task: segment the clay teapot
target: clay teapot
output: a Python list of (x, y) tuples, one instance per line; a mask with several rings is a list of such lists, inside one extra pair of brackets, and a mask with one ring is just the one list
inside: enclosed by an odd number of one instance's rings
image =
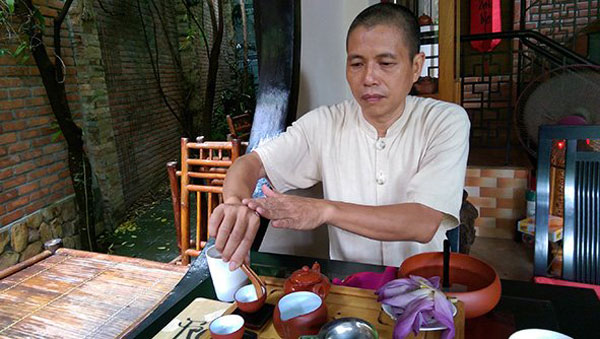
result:
[(298, 291), (308, 291), (313, 292), (321, 297), (321, 299), (325, 299), (330, 289), (331, 285), (329, 280), (325, 275), (321, 274), (319, 262), (315, 262), (311, 268), (304, 266), (300, 269), (292, 273), (292, 274), (284, 283), (284, 290), (285, 294)]
[(431, 25), (433, 24), (433, 21), (431, 17), (425, 14), (422, 14), (418, 19), (419, 24), (420, 26)]
[(316, 293), (305, 291), (300, 291), (284, 295), (276, 304), (273, 315), (273, 324), (279, 336), (285, 339), (296, 339), (301, 336), (306, 335), (316, 335), (322, 326), (327, 322), (328, 316), (327, 307), (324, 301)]

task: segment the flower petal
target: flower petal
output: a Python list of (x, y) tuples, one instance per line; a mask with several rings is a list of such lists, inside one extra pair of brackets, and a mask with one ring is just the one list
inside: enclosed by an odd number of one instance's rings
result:
[(442, 335), (443, 339), (448, 338), (454, 338), (455, 330), (453, 318), (453, 311), (451, 303), (441, 291), (435, 291), (433, 298), (434, 305), (433, 314), (436, 320), (437, 320), (448, 328)]
[[(411, 330), (418, 329), (422, 326), (423, 317), (417, 316), (423, 311), (430, 310), (433, 308), (434, 304), (432, 300), (428, 298), (424, 298), (415, 301), (409, 304), (402, 314), (398, 319), (395, 327), (393, 335), (394, 339), (398, 339), (403, 338), (407, 336)], [(413, 333), (417, 336), (418, 331)]]
[(417, 289), (407, 293), (401, 294), (388, 298), (380, 300), (381, 303), (393, 306), (402, 308), (406, 308), (409, 304), (416, 300), (426, 298), (431, 294), (430, 290), (426, 289)]

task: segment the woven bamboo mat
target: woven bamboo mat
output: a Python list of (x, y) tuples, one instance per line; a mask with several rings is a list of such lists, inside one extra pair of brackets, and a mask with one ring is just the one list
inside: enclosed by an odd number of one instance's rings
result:
[(145, 260), (65, 249), (60, 249), (53, 255), (7, 277), (0, 281), (0, 338), (116, 338), (127, 328), (142, 318), (157, 305), (180, 280), (186, 272), (186, 267), (163, 264)]

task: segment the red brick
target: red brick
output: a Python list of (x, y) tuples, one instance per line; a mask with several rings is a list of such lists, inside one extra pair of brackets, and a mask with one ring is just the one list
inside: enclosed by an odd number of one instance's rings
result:
[(40, 189), (33, 192), (30, 196), (30, 200), (32, 201), (37, 200), (49, 194), (50, 193), (50, 189), (47, 187), (41, 187)]
[(47, 205), (43, 200), (39, 200), (32, 203), (31, 203), (25, 207), (25, 212), (26, 214), (30, 214), (42, 208)]
[(10, 91), (10, 95), (11, 99), (27, 97), (31, 96), (31, 91), (27, 88), (20, 88), (18, 89), (14, 89)]
[(25, 141), (19, 141), (10, 145), (9, 144), (8, 150), (11, 154), (15, 154), (19, 152), (25, 151), (25, 150), (29, 149), (29, 142)]
[(18, 194), (20, 195), (24, 195), (33, 191), (34, 190), (39, 188), (39, 183), (37, 182), (34, 182), (18, 187)]
[(0, 100), (4, 100), (8, 98), (8, 91), (6, 90), (0, 90)]
[(31, 90), (33, 96), (46, 96), (47, 94), (46, 89), (43, 87), (36, 87)]
[(6, 191), (5, 189), (4, 191), (0, 193), (0, 204), (4, 204), (4, 203), (17, 197), (18, 195), (17, 190), (15, 189), (14, 189)]
[(22, 130), (26, 127), (26, 123), (22, 120), (17, 120), (15, 121), (11, 121), (2, 123), (2, 127), (4, 132), (8, 132), (13, 131)]
[(47, 168), (39, 168), (41, 169), (34, 170), (28, 173), (27, 176), (27, 180), (30, 181), (37, 179), (44, 176), (48, 173), (50, 173)]
[[(39, 149), (33, 149), (28, 152), (21, 153), (19, 156), (20, 161), (25, 161), (37, 158), (41, 156), (42, 155), (42, 151)], [(40, 164), (36, 162), (36, 163), (39, 167), (41, 164)]]
[(0, 225), (7, 225), (12, 222), (20, 218), (24, 215), (24, 211), (22, 209), (18, 209), (20, 210), (17, 210), (0, 217)]
[(3, 180), (8, 178), (12, 176), (13, 174), (13, 169), (11, 168), (7, 168), (9, 169), (0, 170), (0, 180)]
[(6, 156), (2, 158), (0, 158), (0, 168), (7, 168), (14, 165), (18, 163), (19, 159), (19, 157), (15, 155), (11, 156)]
[(70, 170), (68, 169), (66, 169), (62, 171), (59, 174), (59, 178), (64, 179), (68, 177), (70, 177)]
[[(5, 111), (0, 113), (0, 121), (11, 121), (13, 119), (13, 115), (12, 112), (9, 112)], [(1, 107), (1, 103), (0, 105)]]
[(41, 116), (37, 116), (32, 118), (31, 118), (27, 121), (27, 125), (30, 127), (32, 127), (44, 125), (49, 125), (54, 119), (48, 116), (44, 116), (40, 117)]
[(22, 86), (22, 80), (18, 78), (12, 77), (0, 77), (0, 87), (2, 88), (6, 88)]
[(60, 179), (59, 178), (57, 174), (54, 174), (47, 177), (42, 178), (40, 181), (40, 185), (42, 186), (46, 186), (56, 182)]
[(10, 212), (16, 210), (16, 209), (25, 205), (29, 202), (29, 196), (21, 196), (17, 198), (12, 200), (7, 203), (6, 204), (6, 208), (7, 212)]
[(26, 182), (26, 177), (21, 175), (18, 175), (18, 172), (12, 179), (4, 181), (2, 185), (2, 189), (5, 190), (22, 185)]
[(36, 166), (34, 162), (30, 161), (28, 162), (22, 163), (17, 166), (14, 168), (14, 172), (18, 175), (29, 171), (35, 168), (36, 168)]
[(8, 110), (16, 108), (20, 108), (25, 106), (25, 101), (22, 99), (19, 99), (15, 100), (5, 101), (0, 104), (0, 108)]
[(53, 153), (64, 149), (64, 146), (60, 144), (56, 143), (46, 146), (41, 150), (45, 153)]
[(16, 133), (12, 132), (14, 133), (4, 133), (0, 135), (0, 145), (2, 145), (15, 142), (17, 140), (16, 135), (17, 137)]
[(28, 106), (39, 106), (48, 103), (48, 99), (45, 97), (33, 97), (35, 98), (30, 98), (25, 100), (25, 105)]

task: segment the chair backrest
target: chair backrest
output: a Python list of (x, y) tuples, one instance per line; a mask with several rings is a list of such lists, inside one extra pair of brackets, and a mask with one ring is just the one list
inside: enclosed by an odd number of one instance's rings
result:
[[(195, 142), (189, 142), (187, 138), (181, 138), (181, 171), (175, 171), (176, 163), (172, 162), (167, 164), (172, 195), (176, 233), (181, 253), (181, 261), (183, 265), (188, 265), (190, 256), (197, 256), (208, 238), (207, 221), (214, 209), (222, 200), (223, 181), (227, 170), (240, 155), (240, 142), (236, 139), (226, 142), (204, 142), (202, 136)], [(194, 241), (190, 239), (190, 192), (196, 192), (196, 236)], [(178, 184), (177, 176), (181, 177)]]
[(227, 115), (226, 118), (230, 133), (231, 139), (237, 139), (241, 141), (248, 141), (250, 134), (252, 126), (252, 118), (249, 113), (245, 113), (234, 117)]
[(587, 145), (587, 140), (600, 139), (600, 124), (591, 126), (541, 126), (539, 132), (537, 180), (536, 221), (534, 271), (535, 276), (547, 276), (548, 258), (548, 223), (550, 211), (551, 181), (551, 153), (554, 140), (565, 140), (564, 197), (563, 245), (563, 279), (580, 282), (595, 284), (600, 284), (600, 153)]

